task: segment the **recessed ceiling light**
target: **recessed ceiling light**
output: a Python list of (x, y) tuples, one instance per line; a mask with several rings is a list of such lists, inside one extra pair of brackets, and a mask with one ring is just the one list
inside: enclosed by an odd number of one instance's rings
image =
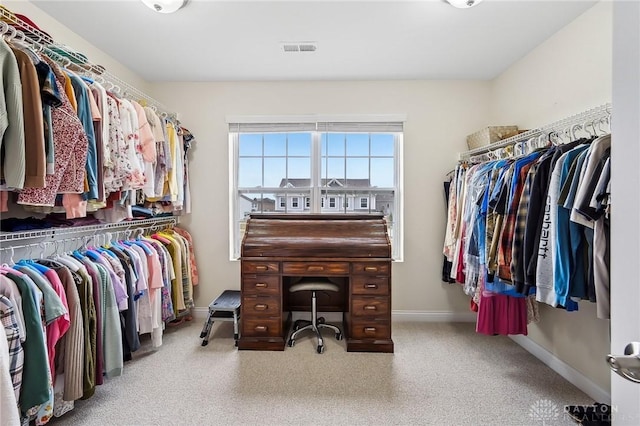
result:
[(188, 0), (141, 0), (145, 5), (156, 12), (168, 14), (169, 13), (173, 13), (185, 6)]
[(449, 4), (457, 8), (469, 8), (474, 6), (480, 3), (483, 0), (446, 0)]

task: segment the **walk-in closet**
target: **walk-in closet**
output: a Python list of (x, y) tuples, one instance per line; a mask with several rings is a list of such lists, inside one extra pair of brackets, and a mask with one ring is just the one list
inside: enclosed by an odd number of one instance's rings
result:
[(0, 425), (211, 424), (346, 424), (503, 425), (640, 424), (640, 288), (635, 268), (640, 252), (640, 152), (640, 2), (611, 0), (232, 1), (228, 0), (13, 0), (0, 4), (0, 148)]

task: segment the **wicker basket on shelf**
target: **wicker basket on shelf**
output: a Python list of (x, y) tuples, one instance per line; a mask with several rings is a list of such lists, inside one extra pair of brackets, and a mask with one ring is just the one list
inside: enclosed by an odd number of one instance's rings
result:
[(470, 150), (486, 146), (490, 144), (519, 134), (517, 126), (488, 126), (467, 136), (467, 145)]

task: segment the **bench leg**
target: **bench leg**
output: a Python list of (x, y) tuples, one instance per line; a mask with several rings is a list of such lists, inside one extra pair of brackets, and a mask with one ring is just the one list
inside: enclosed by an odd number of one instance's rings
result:
[(212, 327), (214, 323), (214, 311), (209, 311), (209, 316), (201, 332), (200, 337), (204, 339), (202, 343), (202, 346), (206, 346), (208, 343), (209, 337)]
[(235, 347), (236, 346), (238, 345), (239, 334), (238, 317), (238, 310), (234, 310), (233, 313), (234, 334)]

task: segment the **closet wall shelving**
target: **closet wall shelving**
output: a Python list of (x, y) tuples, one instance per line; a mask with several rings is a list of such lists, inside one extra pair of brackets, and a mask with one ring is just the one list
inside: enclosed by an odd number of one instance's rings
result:
[(592, 127), (605, 126), (610, 129), (611, 112), (612, 106), (610, 102), (546, 125), (539, 128), (533, 129), (489, 145), (460, 153), (459, 158), (460, 161), (473, 160), (486, 154), (492, 154), (494, 159), (504, 154), (500, 151), (504, 148), (532, 141), (543, 139), (543, 143), (566, 134), (571, 137), (575, 135), (575, 132), (580, 130), (588, 133)]
[[(20, 257), (28, 250), (31, 254), (34, 249), (43, 254), (49, 246), (53, 246), (58, 252), (58, 244), (62, 244), (63, 249), (76, 249), (99, 240), (104, 237), (105, 244), (107, 236), (114, 237), (122, 233), (121, 238), (127, 238), (135, 232), (147, 233), (149, 231), (155, 231), (173, 227), (180, 222), (177, 216), (125, 221), (118, 223), (109, 223), (85, 226), (63, 227), (58, 227), (21, 232), (6, 232), (0, 233), (0, 256), (3, 262), (14, 260), (14, 256)], [(71, 247), (66, 246), (70, 241)]]
[(0, 24), (1, 28), (0, 33), (11, 39), (21, 40), (30, 44), (38, 51), (42, 51), (61, 65), (72, 68), (75, 72), (87, 75), (102, 84), (109, 90), (123, 97), (137, 101), (142, 105), (154, 108), (157, 112), (165, 117), (177, 119), (177, 113), (169, 110), (165, 105), (118, 77), (108, 72), (103, 66), (90, 62), (87, 57), (68, 46), (56, 42), (48, 35), (19, 18), (4, 8), (0, 8)]
[(173, 216), (171, 217), (164, 217), (147, 219), (133, 220), (116, 223), (109, 223), (93, 225), (72, 227), (57, 227), (30, 231), (22, 232), (6, 232), (0, 233), (0, 250), (4, 250), (11, 247), (6, 243), (9, 242), (12, 246), (13, 243), (38, 238), (45, 238), (50, 240), (71, 238), (80, 234), (114, 232), (133, 230), (150, 230), (173, 226), (178, 223), (178, 218)]

